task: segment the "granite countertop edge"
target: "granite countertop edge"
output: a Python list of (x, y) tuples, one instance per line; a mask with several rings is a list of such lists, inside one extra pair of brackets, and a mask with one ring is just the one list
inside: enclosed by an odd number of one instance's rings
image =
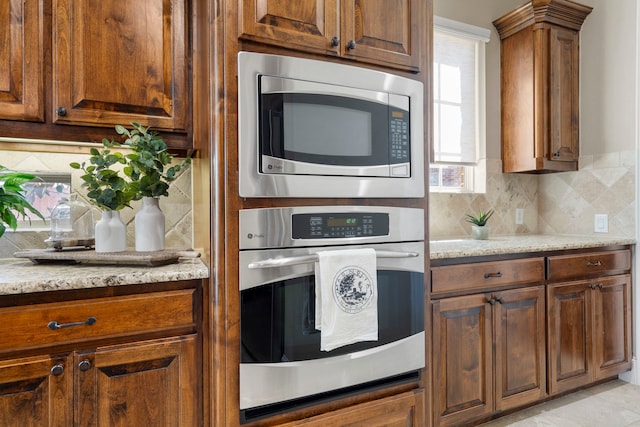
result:
[(190, 258), (182, 259), (177, 263), (154, 267), (125, 265), (67, 264), (35, 264), (28, 260), (15, 258), (0, 259), (0, 296), (52, 291), (70, 290), (164, 282), (208, 278), (210, 274), (209, 269), (200, 258)]
[(485, 240), (462, 239), (436, 240), (430, 241), (430, 260), (510, 254), (543, 252), (560, 250), (583, 249), (622, 245), (632, 245), (636, 243), (636, 239), (627, 237), (605, 236), (548, 235), (515, 235), (511, 236), (498, 236)]

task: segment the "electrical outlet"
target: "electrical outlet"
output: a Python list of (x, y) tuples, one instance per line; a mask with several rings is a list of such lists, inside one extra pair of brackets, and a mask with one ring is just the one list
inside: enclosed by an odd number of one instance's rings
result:
[(524, 212), (522, 208), (516, 208), (515, 213), (515, 221), (516, 225), (520, 225), (524, 224)]
[(604, 233), (608, 233), (608, 215), (606, 214), (595, 214), (594, 217), (594, 232)]

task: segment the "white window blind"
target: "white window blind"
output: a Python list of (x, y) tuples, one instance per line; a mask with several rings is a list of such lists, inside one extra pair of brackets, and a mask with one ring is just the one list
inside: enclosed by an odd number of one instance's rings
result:
[(485, 43), (489, 41), (490, 31), (482, 28), (439, 17), (434, 17), (434, 143), (435, 163), (467, 165), (476, 165), (485, 143), (485, 119), (484, 115), (485, 105), (485, 63), (484, 59)]

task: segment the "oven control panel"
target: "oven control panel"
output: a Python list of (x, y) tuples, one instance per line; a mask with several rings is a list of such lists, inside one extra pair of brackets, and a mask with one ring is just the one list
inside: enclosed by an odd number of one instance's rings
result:
[(291, 225), (292, 239), (328, 239), (343, 238), (364, 237), (387, 236), (389, 233), (389, 213), (350, 212), (348, 213), (309, 213), (293, 214), (291, 218)]

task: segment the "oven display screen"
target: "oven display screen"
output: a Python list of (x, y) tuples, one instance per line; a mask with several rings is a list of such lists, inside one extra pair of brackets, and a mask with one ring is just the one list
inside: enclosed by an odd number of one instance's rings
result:
[(316, 213), (311, 214), (294, 214), (292, 217), (292, 239), (322, 239), (364, 237), (385, 236), (389, 234), (389, 217), (387, 213)]
[(347, 227), (358, 226), (359, 224), (358, 218), (354, 217), (350, 217), (338, 218), (332, 217), (327, 220), (327, 227)]

